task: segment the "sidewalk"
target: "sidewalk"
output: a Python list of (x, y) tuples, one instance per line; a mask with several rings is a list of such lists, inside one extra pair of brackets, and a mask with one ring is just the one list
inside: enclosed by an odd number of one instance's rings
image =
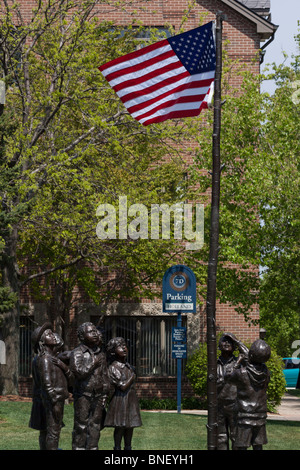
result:
[[(278, 408), (278, 413), (268, 413), (267, 419), (274, 420), (296, 421), (300, 421), (300, 398), (291, 396), (292, 395), (285, 394), (282, 400), (281, 404)], [(207, 410), (181, 410), (181, 414), (192, 414), (202, 416), (207, 416)], [(174, 410), (154, 410), (149, 412), (174, 413), (178, 412)]]
[[(300, 422), (300, 397), (295, 397), (291, 395), (285, 394), (282, 399), (281, 405), (278, 408), (277, 413), (268, 413), (267, 419), (272, 420), (298, 421)], [(23, 397), (9, 395), (7, 396), (0, 396), (0, 401), (32, 401), (32, 399)], [(181, 414), (193, 414), (198, 415), (207, 416), (207, 410), (181, 410)], [(159, 413), (177, 413), (177, 410), (143, 410), (145, 411)]]
[(268, 419), (279, 420), (300, 421), (300, 397), (295, 397), (291, 395), (285, 394), (282, 400), (281, 404), (278, 408), (278, 413), (275, 414), (271, 413), (268, 414)]

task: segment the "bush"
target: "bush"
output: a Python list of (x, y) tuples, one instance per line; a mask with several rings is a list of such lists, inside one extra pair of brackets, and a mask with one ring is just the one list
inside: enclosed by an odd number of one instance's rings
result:
[(177, 403), (175, 399), (159, 399), (153, 398), (155, 399), (140, 399), (139, 402), (140, 408), (143, 410), (169, 410), (176, 409), (177, 407)]
[[(139, 403), (141, 410), (177, 410), (177, 400), (169, 398), (167, 399), (139, 399)], [(202, 400), (196, 397), (190, 397), (188, 398), (182, 398), (181, 403), (181, 409), (205, 409), (205, 404)]]
[(199, 347), (194, 353), (193, 355), (188, 358), (187, 363), (185, 369), (185, 373), (196, 395), (202, 398), (206, 398), (207, 394), (207, 347), (206, 343), (202, 343)]
[[(202, 343), (192, 356), (189, 357), (185, 370), (186, 375), (195, 393), (204, 400), (207, 396), (207, 347), (206, 343)], [(267, 363), (268, 368), (271, 376), (267, 392), (267, 404), (269, 412), (275, 412), (278, 405), (280, 405), (282, 397), (285, 393), (286, 385), (282, 368), (282, 359), (277, 355), (276, 351), (272, 350), (271, 357)], [(248, 344), (247, 347), (251, 347)]]
[(275, 350), (272, 350), (271, 356), (268, 362), (267, 361), (267, 366), (270, 372), (270, 381), (268, 387), (267, 393), (268, 407), (268, 411), (275, 412), (277, 407), (280, 405), (282, 397), (286, 390), (286, 383), (283, 371), (282, 361), (281, 357), (277, 354)]

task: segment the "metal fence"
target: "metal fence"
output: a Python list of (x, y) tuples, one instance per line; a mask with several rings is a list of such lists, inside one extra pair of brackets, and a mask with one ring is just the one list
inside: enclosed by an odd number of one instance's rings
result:
[[(172, 327), (176, 326), (176, 318), (163, 316), (153, 317), (106, 317), (103, 324), (105, 344), (113, 337), (120, 336), (126, 340), (128, 348), (128, 362), (136, 368), (139, 376), (176, 376), (177, 366), (176, 359), (172, 358)], [(26, 377), (31, 376), (31, 365), (33, 354), (31, 342), (31, 335), (35, 325), (32, 317), (28, 316), (20, 316), (20, 323), (19, 376)], [(91, 320), (95, 325), (100, 318), (92, 316)], [(185, 326), (185, 320), (183, 317), (183, 326)], [(182, 361), (184, 366), (185, 360)]]
[[(139, 376), (176, 376), (177, 370), (177, 366), (176, 359), (172, 358), (172, 327), (176, 326), (177, 319), (174, 317), (159, 316), (155, 317), (112, 317), (106, 317), (103, 324), (105, 344), (113, 337), (120, 336), (126, 340), (128, 348), (128, 362), (136, 368)], [(92, 317), (91, 320), (94, 324), (97, 324), (98, 317)], [(185, 319), (183, 319), (183, 326), (185, 326)], [(183, 360), (184, 364), (187, 361)]]
[(35, 327), (32, 317), (28, 316), (20, 316), (20, 337), (19, 360), (19, 374), (23, 377), (27, 377), (31, 375), (31, 365), (33, 352), (31, 342), (31, 334)]

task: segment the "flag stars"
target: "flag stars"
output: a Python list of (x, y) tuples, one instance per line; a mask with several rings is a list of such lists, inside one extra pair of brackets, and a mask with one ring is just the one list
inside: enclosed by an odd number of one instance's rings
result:
[(183, 64), (190, 73), (200, 73), (214, 68), (215, 60), (215, 48), (212, 31), (207, 28), (198, 28), (192, 32), (184, 33), (176, 37), (170, 38), (169, 41), (174, 51), (178, 56)]

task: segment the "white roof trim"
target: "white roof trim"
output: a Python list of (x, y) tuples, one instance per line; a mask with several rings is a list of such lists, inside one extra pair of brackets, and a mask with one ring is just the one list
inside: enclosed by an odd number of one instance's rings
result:
[(279, 26), (273, 24), (256, 13), (252, 10), (236, 0), (220, 0), (225, 4), (239, 12), (245, 17), (257, 25), (257, 33), (261, 35), (262, 39), (267, 39), (272, 36), (275, 32)]

